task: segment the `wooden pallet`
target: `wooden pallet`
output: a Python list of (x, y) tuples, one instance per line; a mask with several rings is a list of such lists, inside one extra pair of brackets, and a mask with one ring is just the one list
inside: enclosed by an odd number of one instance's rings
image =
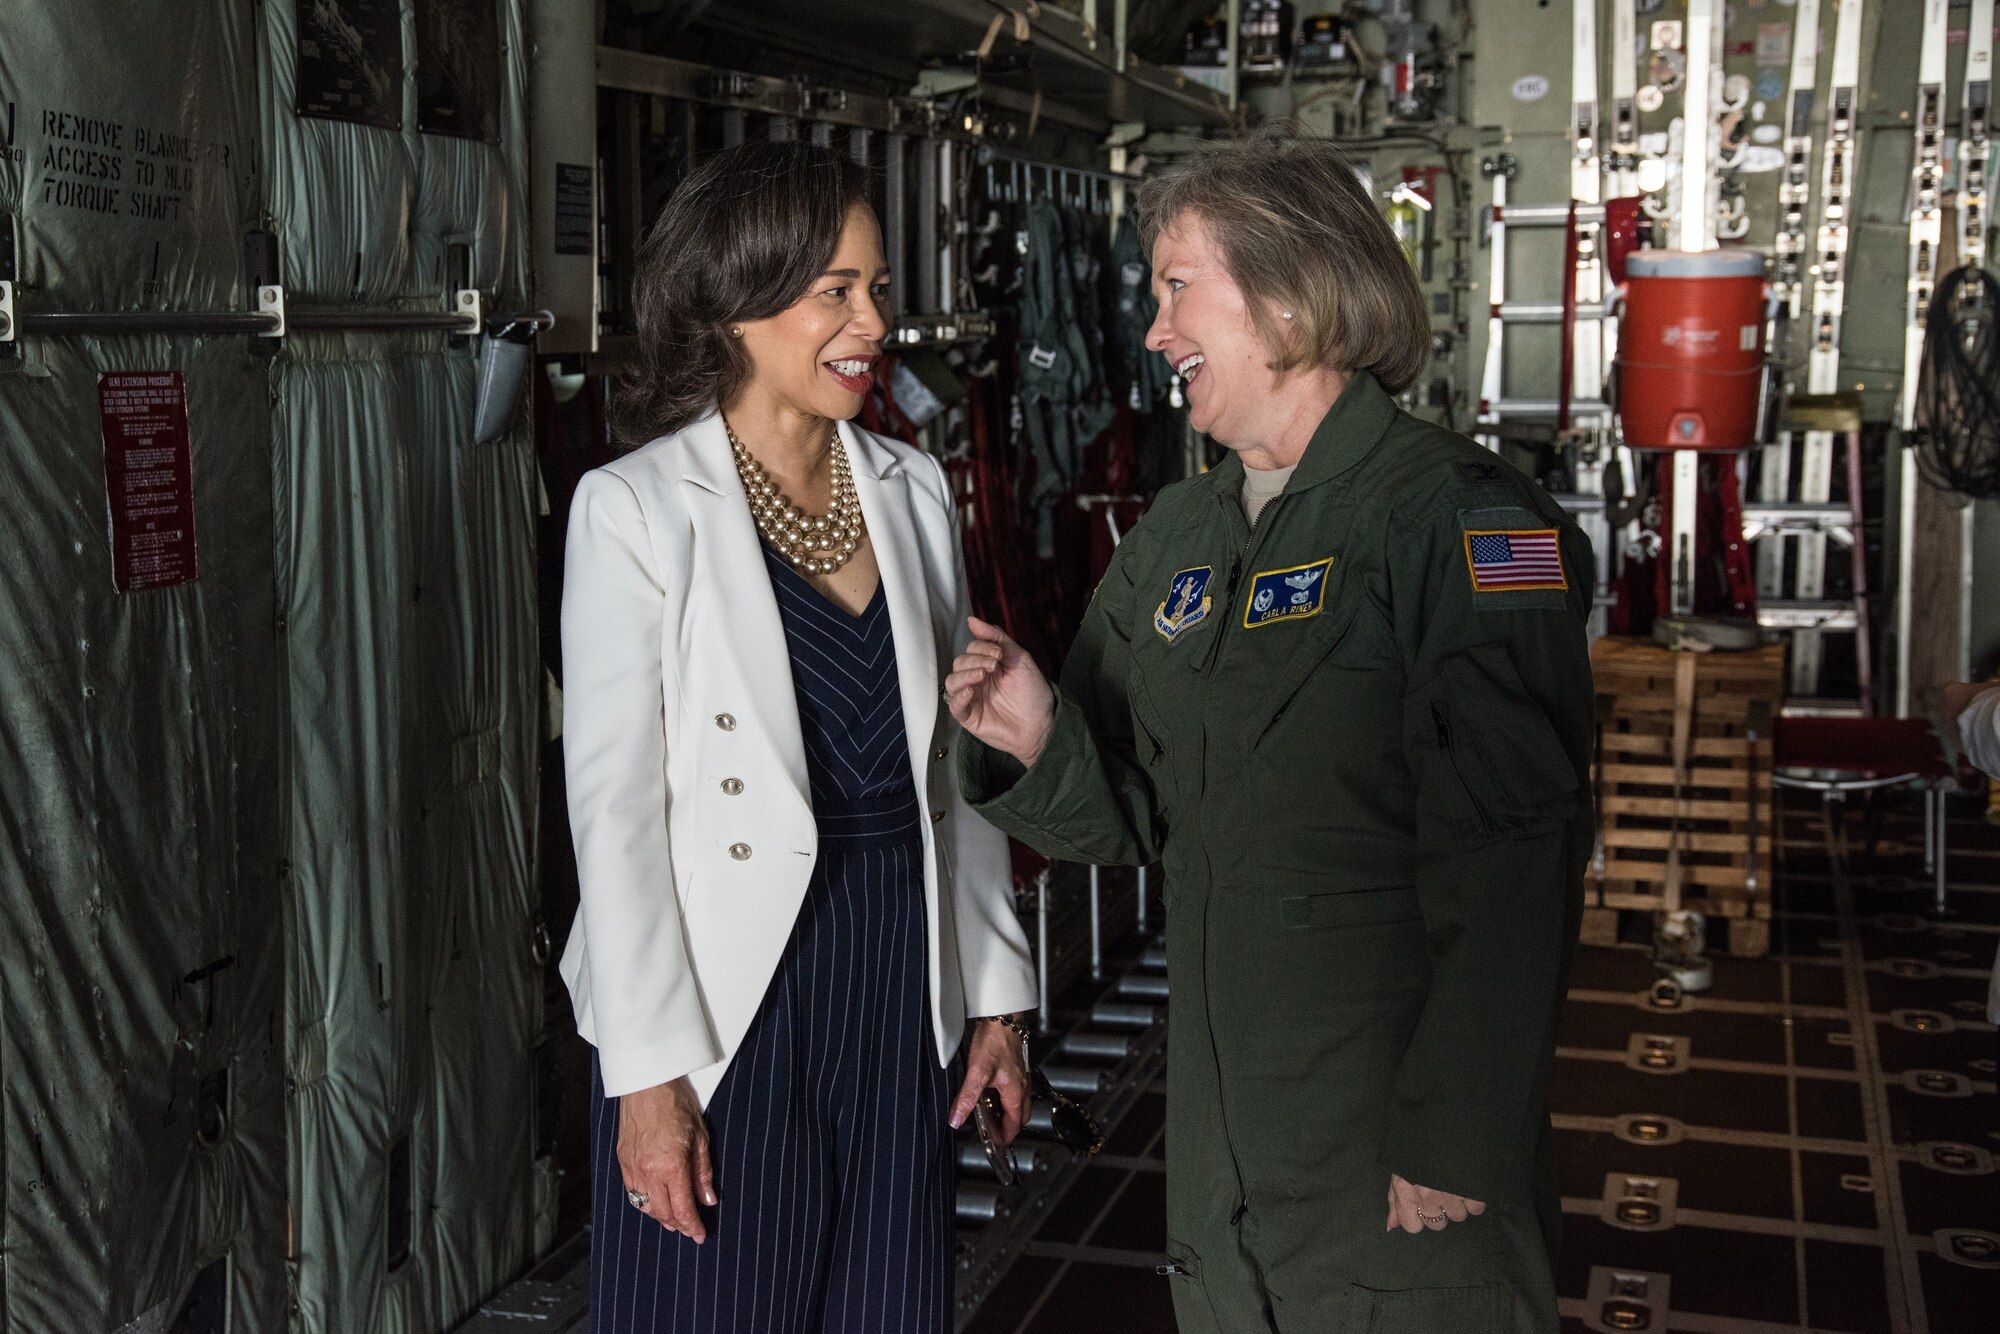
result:
[[(1580, 937), (1581, 943), (1593, 945), (1649, 944), (1652, 939), (1654, 914), (1651, 910), (1594, 906), (1584, 908)], [(1707, 942), (1712, 947), (1720, 947), (1733, 957), (1766, 957), (1770, 943), (1770, 921), (1758, 917), (1711, 918), (1706, 925)]]
[(1664, 903), (1669, 857), (1677, 852), (1684, 897), (1708, 901), (1686, 905), (1725, 916), (1767, 916), (1773, 860), (1772, 745), (1767, 736), (1743, 733), (1740, 723), (1695, 721), (1697, 730), (1711, 733), (1692, 737), (1685, 779), (1676, 794), (1669, 736), (1656, 733), (1651, 716), (1625, 714), (1614, 706), (1601, 725), (1597, 778), (1602, 850), (1600, 901), (1606, 907), (1659, 907)]
[[(1678, 655), (1647, 641), (1604, 639), (1592, 651), (1598, 690), (1598, 751), (1593, 768), (1601, 830), (1601, 855), (1590, 871), (1585, 899), (1598, 912), (1651, 914), (1678, 906), (1745, 924), (1730, 935), (1732, 953), (1761, 953), (1768, 938), (1768, 920), (1774, 844), (1771, 729), (1782, 697), (1782, 645), (1744, 653), (1696, 655), (1686, 695), (1686, 767), (1677, 788), (1674, 765)], [(1677, 874), (1678, 893), (1670, 892), (1669, 877)]]
[[(1696, 654), (1695, 698), (1697, 715), (1713, 718), (1745, 717), (1760, 707), (1774, 715), (1783, 698), (1784, 645), (1772, 644), (1751, 651)], [(1617, 699), (1628, 710), (1672, 715), (1678, 654), (1645, 639), (1606, 636), (1592, 646), (1592, 665), (1596, 694)]]

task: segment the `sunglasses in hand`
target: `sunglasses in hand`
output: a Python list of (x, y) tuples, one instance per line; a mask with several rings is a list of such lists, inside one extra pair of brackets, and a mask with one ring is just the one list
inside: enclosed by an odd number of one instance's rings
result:
[[(1100, 1126), (1084, 1107), (1051, 1085), (1038, 1066), (1030, 1072), (1034, 1093), (1047, 1099), (1051, 1108), (1051, 1126), (1057, 1140), (1073, 1153), (1095, 1155), (1103, 1148), (1105, 1137)], [(1019, 1176), (1010, 1147), (1002, 1141), (1003, 1113), (996, 1095), (990, 1088), (974, 1106), (974, 1122), (989, 1164), (1001, 1186), (1012, 1186)]]
[(1031, 1073), (1034, 1090), (1050, 1102), (1052, 1128), (1059, 1142), (1074, 1153), (1094, 1155), (1104, 1147), (1105, 1137), (1100, 1125), (1083, 1106), (1052, 1086), (1040, 1068), (1036, 1067)]

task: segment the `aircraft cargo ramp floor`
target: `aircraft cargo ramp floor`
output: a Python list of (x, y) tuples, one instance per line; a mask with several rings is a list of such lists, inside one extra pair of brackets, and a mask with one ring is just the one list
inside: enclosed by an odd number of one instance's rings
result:
[[(1884, 1334), (1970, 1334), (2000, 1317), (2000, 1113), (1995, 1097), (1996, 1034), (1982, 1014), (2000, 925), (2000, 830), (1983, 825), (1972, 802), (1953, 807), (1948, 917), (1932, 917), (1917, 805), (1892, 808), (1872, 859), (1860, 848), (1862, 819), (1850, 816), (1845, 832), (1855, 846), (1845, 878), (1832, 876), (1816, 801), (1789, 806), (1770, 958), (1714, 956), (1715, 986), (1672, 1011), (1649, 1003), (1655, 972), (1645, 947), (1582, 946), (1561, 1031), (1552, 1102), (1563, 1179), (1564, 1241), (1556, 1268), (1565, 1331), (1660, 1330), (1707, 1334), (1763, 1334), (1802, 1330)], [(1163, 1122), (1167, 1073), (1162, 1069), (1115, 1127), (1105, 1150), (1072, 1184), (963, 1328), (966, 1334), (1149, 1334), (1174, 1328), (1165, 1278)], [(1077, 1003), (1090, 998), (1087, 979), (1071, 989)], [(1129, 962), (1131, 939), (1107, 961)]]
[[(1816, 801), (1788, 805), (1769, 958), (1737, 958), (1713, 951), (1714, 987), (1669, 1009), (1649, 999), (1656, 973), (1644, 944), (1580, 947), (1560, 1035), (1552, 1104), (1563, 1184), (1564, 1239), (1556, 1270), (1564, 1330), (1745, 1334), (1809, 1331), (1867, 1334), (1968, 1334), (1989, 1329), (2000, 1306), (2000, 1110), (1995, 1101), (1996, 1030), (1983, 1019), (1988, 976), (2000, 934), (2000, 834), (1970, 801), (1952, 807), (1949, 914), (1933, 916), (1917, 805), (1890, 806), (1871, 856), (1857, 815), (1846, 821), (1847, 873), (1834, 875)], [(1058, 867), (1049, 934), (1056, 997), (1042, 1059), (1107, 1122), (1108, 1144), (1096, 1159), (1078, 1162), (1045, 1138), (1023, 1141), (1024, 1184), (999, 1190), (967, 1141), (959, 1205), (961, 1334), (1167, 1334), (1174, 1326), (1164, 1263), (1165, 972), (1154, 879), (1149, 932), (1137, 931), (1129, 873), (1104, 872), (1102, 969), (1090, 973), (1084, 872)], [(587, 1250), (581, 1237), (465, 1329), (582, 1331)]]

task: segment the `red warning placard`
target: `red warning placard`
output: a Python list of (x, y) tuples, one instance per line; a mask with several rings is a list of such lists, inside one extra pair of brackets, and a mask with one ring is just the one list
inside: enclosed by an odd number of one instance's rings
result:
[(191, 452), (184, 378), (182, 372), (108, 372), (99, 374), (100, 419), (103, 433), (109, 533), (115, 586), (122, 592), (164, 587), (198, 578)]

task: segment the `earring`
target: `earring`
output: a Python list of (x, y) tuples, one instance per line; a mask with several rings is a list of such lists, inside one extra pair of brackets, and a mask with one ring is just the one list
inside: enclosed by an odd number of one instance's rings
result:
[(1282, 318), (1289, 320), (1294, 319), (1294, 312), (1290, 311), (1282, 311)]
[(733, 338), (740, 338), (742, 335), (742, 330), (738, 327), (732, 326), (729, 330), (729, 335)]

